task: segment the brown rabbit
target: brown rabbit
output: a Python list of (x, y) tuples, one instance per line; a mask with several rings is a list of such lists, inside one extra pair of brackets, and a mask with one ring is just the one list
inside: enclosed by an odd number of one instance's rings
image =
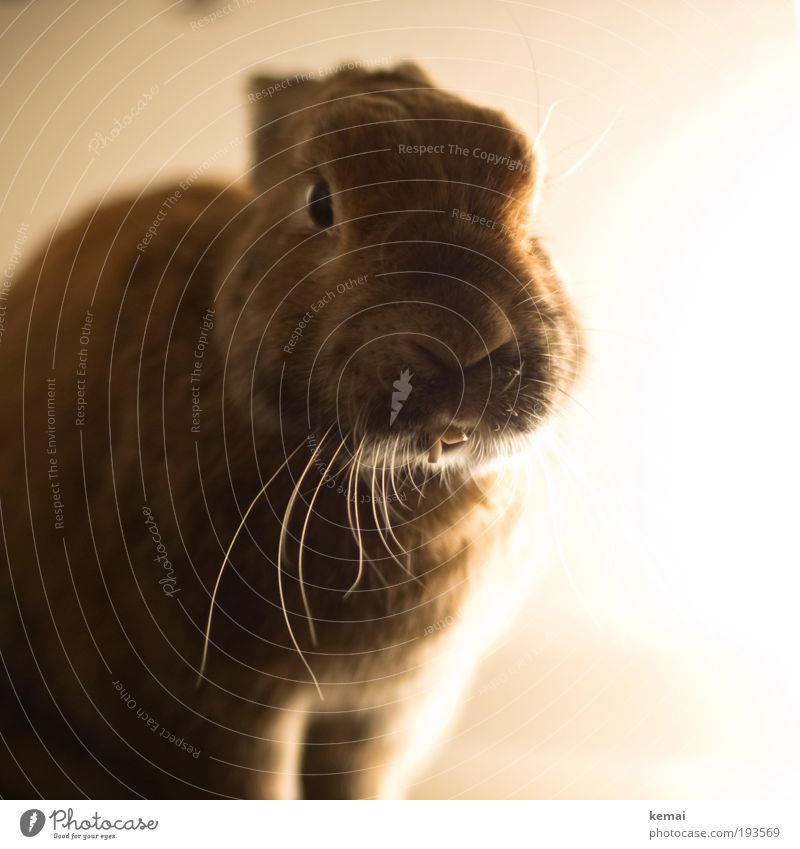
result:
[(4, 385), (0, 426), (4, 459), (0, 481), (3, 575), (0, 791), (5, 797), (380, 797), (401, 795), (450, 714), (496, 622), (510, 617), (531, 569), (530, 553), (514, 551), (515, 530), (529, 501), (536, 433), (576, 376), (579, 344), (574, 315), (543, 249), (526, 233), (537, 168), (529, 143), (504, 116), (440, 90), (413, 64), (381, 72), (344, 71), (327, 78), (257, 79), (253, 88), (255, 159), (250, 188), (191, 182), (102, 205), (69, 229), (59, 231), (9, 292), (0, 356)]

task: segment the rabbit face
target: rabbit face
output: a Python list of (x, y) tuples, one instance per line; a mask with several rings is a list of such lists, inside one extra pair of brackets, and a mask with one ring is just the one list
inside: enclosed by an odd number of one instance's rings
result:
[[(499, 113), (467, 103), (432, 86), (417, 68), (405, 65), (385, 73), (345, 72), (323, 82), (307, 81), (277, 88), (280, 102), (259, 103), (255, 179), (258, 190), (239, 257), (225, 282), (241, 388), (256, 415), (289, 430), (321, 431), (332, 428), (362, 447), (365, 458), (397, 455), (407, 463), (475, 464), (519, 450), (558, 403), (578, 370), (578, 331), (573, 312), (546, 254), (527, 232), (537, 166), (528, 141)], [(276, 87), (262, 80), (262, 92)]]

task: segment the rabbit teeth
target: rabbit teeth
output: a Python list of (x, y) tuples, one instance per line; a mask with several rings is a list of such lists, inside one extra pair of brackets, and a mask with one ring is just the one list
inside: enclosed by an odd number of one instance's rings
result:
[(432, 446), (428, 455), (428, 462), (432, 464), (436, 464), (440, 459), (442, 455), (442, 444), (441, 440), (437, 440)]
[(442, 455), (444, 446), (456, 445), (467, 441), (468, 437), (464, 432), (457, 428), (449, 428), (432, 446), (428, 455), (428, 462), (432, 464), (438, 463)]
[(441, 442), (445, 445), (455, 445), (467, 441), (468, 435), (458, 428), (450, 428), (441, 436)]

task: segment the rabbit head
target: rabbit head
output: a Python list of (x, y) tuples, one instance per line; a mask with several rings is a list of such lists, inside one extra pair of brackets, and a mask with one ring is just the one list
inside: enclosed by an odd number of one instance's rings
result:
[(438, 88), (413, 64), (380, 71), (348, 70), (320, 80), (305, 76), (257, 78), (249, 98), (255, 110), (253, 184), (255, 192), (234, 260), (222, 283), (221, 295), (230, 330), (228, 385), (254, 415), (254, 426), (300, 433), (333, 430), (375, 458), (393, 452), (407, 463), (476, 464), (519, 450), (550, 412), (575, 376), (578, 360), (578, 330), (571, 306), (544, 250), (529, 234), (530, 211), (537, 183), (537, 163), (527, 138), (498, 111), (472, 104)]

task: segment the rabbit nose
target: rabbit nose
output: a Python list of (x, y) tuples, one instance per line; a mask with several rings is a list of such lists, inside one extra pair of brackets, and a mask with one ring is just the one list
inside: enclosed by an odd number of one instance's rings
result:
[[(521, 375), (521, 364), (517, 341), (511, 334), (484, 340), (476, 336), (474, 344), (467, 346), (461, 344), (457, 351), (454, 343), (448, 344), (434, 337), (418, 335), (410, 341), (413, 352), (407, 349), (413, 364), (411, 369), (417, 377), (419, 387), (424, 392), (415, 399), (425, 413), (433, 437), (441, 437), (441, 450), (455, 449), (477, 428), (491, 405), (493, 396), (507, 388), (512, 374)], [(437, 462), (434, 449), (430, 462)], [(455, 429), (450, 433), (444, 433), (448, 428)]]
[(475, 372), (504, 363), (514, 356), (517, 348), (516, 341), (510, 326), (506, 332), (497, 333), (489, 337), (475, 333), (452, 340), (449, 344), (433, 336), (425, 335), (416, 336), (412, 343), (423, 363), (437, 376), (458, 379), (459, 375), (468, 372)]
[(412, 340), (411, 345), (415, 354), (422, 360), (427, 370), (432, 370), (436, 373), (444, 374), (459, 369), (459, 362), (454, 351), (444, 343), (431, 336), (423, 336)]

